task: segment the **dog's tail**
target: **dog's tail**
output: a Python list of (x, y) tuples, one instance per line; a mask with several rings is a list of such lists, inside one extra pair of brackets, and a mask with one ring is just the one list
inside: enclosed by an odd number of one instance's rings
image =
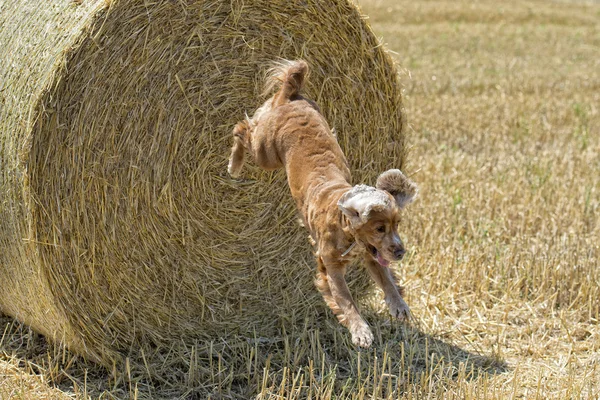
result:
[(281, 86), (277, 95), (274, 106), (277, 106), (298, 96), (303, 86), (306, 77), (308, 73), (308, 64), (302, 60), (288, 61), (290, 60), (284, 60), (275, 64), (269, 71), (266, 80), (264, 94), (266, 95), (270, 93), (279, 85)]

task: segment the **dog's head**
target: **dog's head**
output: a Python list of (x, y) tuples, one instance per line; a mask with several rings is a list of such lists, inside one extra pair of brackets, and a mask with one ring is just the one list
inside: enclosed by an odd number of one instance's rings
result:
[(365, 185), (357, 185), (343, 195), (338, 202), (338, 207), (347, 217), (355, 233), (356, 240), (364, 245), (372, 257), (384, 266), (388, 266), (390, 261), (396, 261), (401, 259), (405, 253), (405, 249), (398, 232), (398, 226), (400, 219), (400, 210), (413, 201), (417, 193), (417, 186), (399, 170), (393, 169), (381, 174), (377, 179), (376, 188)]

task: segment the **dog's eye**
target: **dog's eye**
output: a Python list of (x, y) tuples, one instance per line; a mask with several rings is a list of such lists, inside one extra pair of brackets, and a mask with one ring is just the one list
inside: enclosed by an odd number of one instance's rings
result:
[(379, 226), (376, 228), (377, 232), (382, 233), (384, 233), (386, 230), (384, 225), (380, 225), (382, 226)]

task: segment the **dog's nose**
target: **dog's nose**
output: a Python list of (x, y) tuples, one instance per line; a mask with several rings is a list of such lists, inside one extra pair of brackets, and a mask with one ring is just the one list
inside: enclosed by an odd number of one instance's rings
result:
[(394, 255), (397, 260), (401, 260), (405, 254), (406, 250), (402, 247), (403, 248), (396, 248), (393, 253)]

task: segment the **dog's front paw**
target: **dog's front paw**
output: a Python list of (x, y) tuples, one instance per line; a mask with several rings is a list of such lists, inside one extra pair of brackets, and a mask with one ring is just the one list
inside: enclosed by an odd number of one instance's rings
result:
[(228, 166), (228, 172), (231, 177), (236, 179), (239, 178), (241, 170), (241, 167), (236, 166), (233, 164), (233, 160), (230, 160)]
[(352, 341), (354, 345), (361, 347), (366, 348), (370, 347), (373, 341), (374, 337), (370, 329), (366, 323), (358, 324), (352, 328), (350, 330), (352, 337)]
[(386, 302), (388, 305), (391, 316), (401, 321), (406, 320), (410, 317), (410, 310), (408, 306), (404, 300), (400, 297), (393, 299), (386, 299)]

